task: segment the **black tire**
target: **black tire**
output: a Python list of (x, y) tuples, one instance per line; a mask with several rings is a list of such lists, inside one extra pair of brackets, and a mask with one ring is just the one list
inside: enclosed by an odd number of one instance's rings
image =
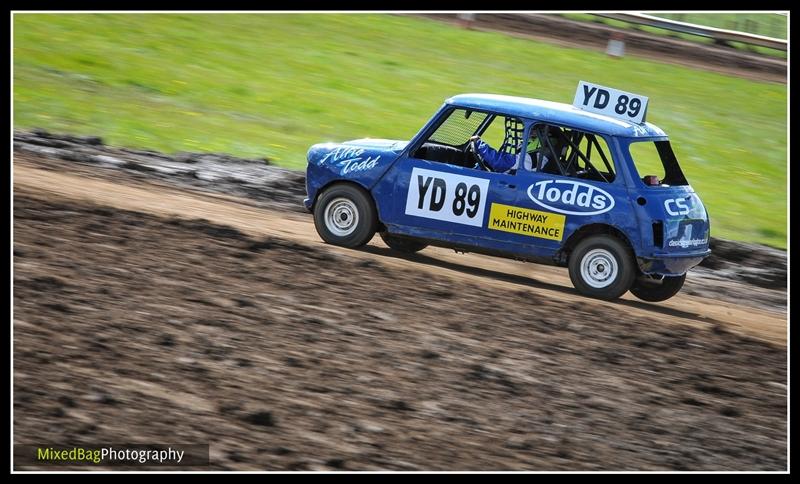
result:
[(381, 232), (380, 235), (385, 244), (391, 249), (406, 253), (415, 253), (420, 251), (429, 245), (409, 238), (405, 238), (392, 235), (386, 232)]
[(636, 275), (636, 267), (631, 250), (624, 242), (611, 235), (593, 235), (580, 241), (570, 255), (568, 264), (570, 278), (575, 288), (582, 294), (589, 297), (606, 300), (617, 299), (630, 289)]
[(672, 297), (679, 292), (685, 282), (686, 274), (679, 276), (665, 276), (660, 280), (644, 276), (639, 276), (634, 282), (630, 290), (633, 295), (642, 300), (649, 302), (657, 302), (666, 300)]
[(333, 245), (354, 248), (362, 246), (369, 242), (375, 234), (378, 222), (375, 209), (370, 195), (362, 189), (353, 185), (345, 184), (338, 184), (330, 187), (320, 194), (314, 207), (314, 221), (317, 232), (324, 241)]

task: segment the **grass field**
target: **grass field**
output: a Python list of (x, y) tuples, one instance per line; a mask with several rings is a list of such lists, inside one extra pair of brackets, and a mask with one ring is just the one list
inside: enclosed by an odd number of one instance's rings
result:
[(168, 151), (214, 151), (249, 157), (268, 157), (279, 165), (303, 169), (306, 149), (315, 142), (363, 137), (410, 139), (447, 97), (461, 92), (487, 92), (527, 96), (570, 103), (580, 79), (650, 96), (648, 120), (668, 131), (688, 178), (704, 199), (711, 215), (713, 235), (786, 247), (787, 85), (758, 82), (634, 58), (611, 59), (597, 52), (553, 46), (496, 33), (467, 31), (426, 19), (384, 15), (120, 14), (15, 14), (14, 19), (14, 122), (16, 127), (42, 127), (53, 131), (101, 135), (108, 143)]

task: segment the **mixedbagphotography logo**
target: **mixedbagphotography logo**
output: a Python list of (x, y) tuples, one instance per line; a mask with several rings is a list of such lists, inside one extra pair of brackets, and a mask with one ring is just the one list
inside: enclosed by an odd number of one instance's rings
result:
[(74, 466), (100, 467), (109, 466), (160, 467), (209, 466), (209, 444), (103, 444), (101, 445), (14, 445), (15, 467), (22, 466)]

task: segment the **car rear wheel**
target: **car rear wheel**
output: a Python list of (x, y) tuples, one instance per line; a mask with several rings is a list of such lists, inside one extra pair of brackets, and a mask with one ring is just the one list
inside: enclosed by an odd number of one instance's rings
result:
[(642, 300), (650, 302), (657, 302), (666, 300), (672, 297), (679, 292), (685, 282), (686, 274), (679, 276), (664, 276), (660, 278), (656, 278), (642, 275), (635, 280), (630, 290), (633, 295)]
[(415, 253), (427, 247), (427, 244), (407, 238), (404, 238), (392, 235), (386, 232), (381, 232), (380, 235), (385, 244), (392, 249), (400, 252), (409, 253)]
[(631, 288), (635, 275), (635, 264), (630, 250), (627, 245), (615, 237), (608, 235), (594, 235), (580, 241), (570, 255), (568, 267), (571, 281), (576, 289), (585, 296), (607, 300), (612, 300), (620, 297)]
[(328, 188), (320, 195), (314, 208), (314, 221), (317, 232), (324, 241), (333, 245), (353, 248), (362, 246), (371, 240), (377, 230), (377, 218), (375, 209), (370, 197), (364, 190), (352, 185), (339, 184)]

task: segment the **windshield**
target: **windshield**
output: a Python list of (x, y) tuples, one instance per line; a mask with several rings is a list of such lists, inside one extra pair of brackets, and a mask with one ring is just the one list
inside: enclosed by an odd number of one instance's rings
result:
[(447, 118), (436, 130), (430, 137), (428, 141), (448, 145), (454, 147), (459, 146), (463, 146), (488, 116), (486, 113), (458, 108), (452, 111)]
[(673, 152), (669, 140), (643, 140), (641, 141), (632, 141), (628, 147), (629, 153), (639, 177), (646, 186), (653, 187), (660, 187), (689, 185)]

